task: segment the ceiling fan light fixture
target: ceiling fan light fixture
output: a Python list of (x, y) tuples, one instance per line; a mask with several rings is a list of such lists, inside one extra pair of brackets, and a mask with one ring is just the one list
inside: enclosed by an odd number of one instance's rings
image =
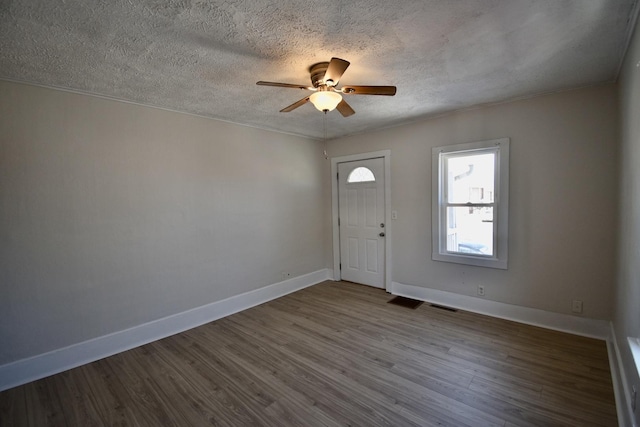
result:
[(335, 109), (338, 104), (342, 101), (342, 96), (336, 92), (330, 91), (319, 91), (310, 95), (309, 99), (316, 108), (320, 111), (331, 111)]

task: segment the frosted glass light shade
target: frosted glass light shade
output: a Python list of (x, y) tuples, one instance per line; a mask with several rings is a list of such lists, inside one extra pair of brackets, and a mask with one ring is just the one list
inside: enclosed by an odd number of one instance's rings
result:
[(331, 111), (335, 109), (337, 105), (341, 102), (342, 98), (340, 94), (330, 91), (319, 91), (314, 93), (310, 96), (310, 100), (317, 109), (321, 111)]

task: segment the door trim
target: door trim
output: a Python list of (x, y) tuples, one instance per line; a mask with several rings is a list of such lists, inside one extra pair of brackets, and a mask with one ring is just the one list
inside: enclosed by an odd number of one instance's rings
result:
[(385, 255), (384, 266), (385, 270), (384, 281), (384, 289), (390, 292), (392, 284), (391, 277), (391, 258), (392, 260), (391, 245), (392, 230), (391, 223), (391, 207), (390, 164), (391, 150), (382, 150), (373, 152), (336, 157), (331, 157), (332, 207), (333, 256), (333, 272), (334, 280), (341, 280), (340, 263), (340, 246), (338, 222), (339, 211), (338, 194), (338, 184), (337, 175), (339, 163), (376, 158), (383, 158), (384, 162), (385, 184), (384, 190), (385, 198), (385, 236), (384, 243)]

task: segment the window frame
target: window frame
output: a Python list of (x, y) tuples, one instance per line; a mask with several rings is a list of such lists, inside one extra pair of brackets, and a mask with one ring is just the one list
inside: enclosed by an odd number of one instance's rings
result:
[[(509, 156), (510, 142), (509, 138), (501, 138), (432, 148), (432, 260), (469, 265), (501, 269), (508, 269), (508, 228), (509, 194)], [(448, 157), (487, 153), (495, 153), (495, 171), (493, 211), (493, 219), (494, 247), (492, 256), (452, 252), (447, 251), (446, 247), (447, 239), (446, 218), (448, 206), (486, 206), (486, 203), (472, 203), (468, 204), (448, 203), (445, 199), (447, 180), (445, 162)]]

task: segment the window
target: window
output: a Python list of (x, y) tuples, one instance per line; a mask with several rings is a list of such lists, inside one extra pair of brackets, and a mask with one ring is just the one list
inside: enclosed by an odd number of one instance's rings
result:
[(372, 171), (365, 167), (357, 167), (350, 173), (347, 179), (347, 183), (370, 182), (375, 182), (375, 177)]
[(509, 138), (432, 148), (433, 183), (432, 188), (432, 260), (487, 267), (507, 269), (508, 247), (508, 210)]

